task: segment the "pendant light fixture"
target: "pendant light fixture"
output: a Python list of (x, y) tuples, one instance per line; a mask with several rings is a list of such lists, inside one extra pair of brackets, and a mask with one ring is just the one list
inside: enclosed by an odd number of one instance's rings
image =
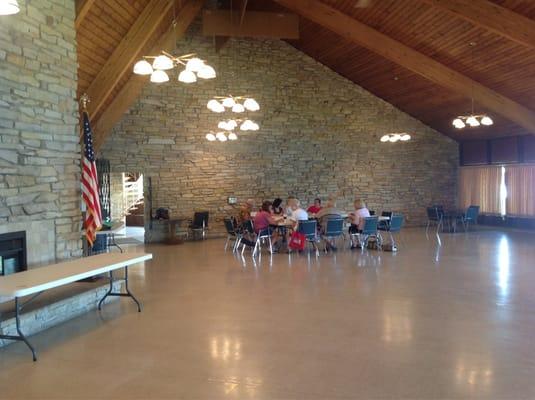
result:
[[(467, 126), (471, 127), (488, 126), (493, 125), (493, 121), (491, 117), (485, 114), (475, 114), (474, 109), (474, 85), (472, 82), (471, 93), (471, 113), (468, 115), (461, 115), (456, 117), (452, 122), (453, 126), (458, 129), (462, 129)], [(472, 68), (474, 65), (474, 51), (476, 43), (471, 41), (469, 45), (470, 45), (472, 49)]]
[(20, 12), (20, 8), (18, 3), (17, 0), (0, 0), (0, 15), (12, 15), (16, 14)]
[[(216, 73), (214, 68), (206, 64), (205, 61), (199, 58), (193, 53), (176, 57), (162, 50), (160, 55), (153, 56), (145, 56), (134, 65), (133, 72), (139, 75), (150, 75), (151, 82), (160, 83), (169, 81), (169, 77), (166, 71), (171, 70), (176, 67), (185, 67), (178, 75), (178, 81), (185, 83), (193, 83), (197, 81), (197, 78), (206, 79), (212, 79), (216, 77)], [(173, 1), (173, 12), (174, 18), (172, 24), (175, 38), (176, 36), (176, 12)], [(152, 59), (152, 64), (147, 61)]]

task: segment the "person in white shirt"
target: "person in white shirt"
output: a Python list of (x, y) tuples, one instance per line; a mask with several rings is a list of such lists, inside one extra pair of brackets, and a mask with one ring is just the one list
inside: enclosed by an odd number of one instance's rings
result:
[(300, 202), (297, 198), (293, 198), (288, 201), (290, 210), (291, 210), (291, 214), (290, 219), (291, 219), (297, 222), (300, 221), (304, 220), (308, 220), (308, 214), (304, 209), (300, 207)]
[[(365, 202), (360, 199), (355, 199), (354, 205), (355, 211), (350, 213), (349, 216), (351, 222), (351, 226), (350, 226), (348, 231), (350, 235), (352, 234), (361, 233), (364, 227), (366, 217), (370, 217), (370, 213), (366, 206)], [(356, 247), (352, 239), (351, 247), (352, 249)]]

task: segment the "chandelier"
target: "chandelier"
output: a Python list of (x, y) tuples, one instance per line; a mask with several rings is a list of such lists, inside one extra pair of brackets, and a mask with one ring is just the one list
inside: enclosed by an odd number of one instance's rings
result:
[[(456, 117), (452, 122), (453, 126), (458, 129), (464, 129), (467, 125), (470, 127), (478, 127), (482, 125), (487, 126), (493, 125), (493, 121), (492, 118), (485, 114), (474, 114), (474, 95), (473, 97), (474, 90), (474, 86), (472, 82), (471, 107), (471, 113), (468, 115), (461, 115)], [(469, 43), (472, 49), (472, 66), (474, 63), (474, 49), (476, 44), (474, 41)]]
[[(206, 64), (205, 61), (197, 57), (195, 53), (180, 56), (176, 57), (162, 50), (162, 54), (155, 56), (143, 56), (143, 59), (137, 62), (134, 66), (133, 73), (140, 75), (150, 75), (150, 81), (154, 83), (161, 83), (169, 81), (169, 76), (166, 71), (170, 70), (176, 67), (184, 67), (178, 75), (178, 81), (186, 83), (192, 83), (197, 81), (197, 78), (206, 79), (212, 79), (216, 77), (216, 73), (213, 67)], [(148, 60), (152, 59), (152, 65)]]
[(0, 0), (0, 15), (10, 15), (17, 14), (20, 10), (19, 4), (18, 4), (17, 0)]
[(410, 135), (406, 133), (389, 133), (391, 134), (386, 134), (381, 137), (380, 140), (382, 142), (390, 142), (407, 141), (411, 139)]
[(214, 112), (219, 113), (225, 112), (227, 108), (228, 109), (235, 113), (242, 113), (246, 111), (258, 111), (260, 107), (256, 100), (252, 98), (243, 96), (227, 96), (225, 97), (217, 96), (210, 100), (207, 104), (207, 108)]
[(255, 131), (259, 130), (259, 125), (253, 121), (248, 119), (243, 120), (239, 119), (229, 119), (231, 120), (221, 121), (218, 124), (218, 129), (221, 129), (229, 131), (235, 130), (238, 126), (241, 131)]

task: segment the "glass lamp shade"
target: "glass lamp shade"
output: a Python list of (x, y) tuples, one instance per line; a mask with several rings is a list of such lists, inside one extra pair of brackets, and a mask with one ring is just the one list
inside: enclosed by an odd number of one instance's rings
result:
[(383, 135), (380, 139), (380, 141), (384, 143), (385, 142), (389, 142), (390, 138), (390, 136), (388, 135)]
[(464, 125), (464, 122), (459, 118), (457, 118), (453, 120), (452, 123), (453, 126), (457, 127), (461, 125)]
[(465, 124), (462, 120), (459, 120), (459, 122), (453, 124), (455, 128), (460, 129), (465, 128), (466, 125)]
[(151, 75), (150, 80), (151, 82), (156, 83), (161, 83), (169, 81), (169, 77), (165, 71), (159, 70), (155, 70)]
[(231, 140), (236, 140), (238, 139), (237, 135), (233, 132), (230, 132), (228, 136), (228, 139)]
[(151, 65), (148, 61), (144, 60), (141, 60), (135, 63), (133, 71), (135, 74), (142, 75), (151, 75), (154, 71)]
[(196, 57), (194, 57), (187, 61), (186, 65), (186, 69), (189, 71), (194, 72), (198, 72), (202, 70), (205, 66), (204, 61)]
[(154, 59), (152, 66), (154, 70), (168, 70), (173, 68), (174, 67), (172, 59), (164, 55), (160, 55)]
[(227, 127), (231, 128), (227, 130), (232, 130), (236, 128), (238, 125), (236, 121), (234, 120), (228, 120), (227, 123)]
[(197, 76), (202, 79), (212, 79), (216, 77), (216, 73), (213, 67), (206, 65), (205, 65), (198, 71)]
[(246, 109), (250, 111), (257, 111), (260, 109), (259, 105), (255, 100), (251, 98), (247, 98), (244, 102), (243, 105), (245, 108)]
[(258, 131), (259, 129), (259, 125), (256, 123), (252, 121), (251, 120), (250, 129), (250, 130), (254, 131)]
[(216, 100), (212, 99), (214, 100), (210, 100), (207, 105), (207, 108), (214, 112), (219, 113), (224, 112), (225, 110), (221, 103), (220, 103)]
[(251, 130), (252, 122), (251, 120), (245, 120), (240, 126), (240, 130), (245, 131)]
[(480, 126), (480, 122), (478, 120), (475, 116), (471, 116), (467, 118), (466, 123), (472, 127), (475, 127)]
[(214, 141), (216, 140), (216, 136), (214, 134), (210, 133), (209, 132), (206, 136), (206, 139), (209, 141)]
[(407, 141), (411, 139), (411, 136), (410, 135), (405, 133), (404, 135), (403, 133), (400, 137), (400, 140), (403, 141)]
[(239, 113), (243, 113), (245, 111), (245, 107), (241, 104), (237, 103), (232, 107), (232, 112)]
[(394, 135), (390, 135), (390, 139), (389, 139), (392, 143), (396, 142), (400, 139), (399, 136), (400, 135), (395, 134)]
[(178, 77), (178, 79), (180, 82), (187, 83), (193, 83), (197, 81), (195, 74), (191, 71), (186, 69), (182, 71), (181, 71)]
[(20, 10), (17, 0), (0, 0), (0, 15), (10, 15), (17, 14)]
[(223, 98), (222, 105), (227, 108), (231, 108), (236, 104), (233, 98), (229, 97), (224, 99)]
[(216, 134), (216, 138), (220, 141), (223, 142), (227, 141), (227, 137), (224, 132), (219, 132)]
[(484, 116), (481, 120), (481, 124), (487, 126), (489, 126), (493, 124), (493, 120), (489, 117), (488, 116)]

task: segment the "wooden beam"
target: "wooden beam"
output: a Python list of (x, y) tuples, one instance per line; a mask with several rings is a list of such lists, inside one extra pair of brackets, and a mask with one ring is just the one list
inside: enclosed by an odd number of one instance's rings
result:
[(479, 27), (483, 28), (530, 48), (535, 48), (535, 21), (492, 2), (487, 0), (421, 0), (427, 3), (447, 11), (453, 15), (459, 17), (468, 21)]
[[(132, 75), (97, 121), (93, 124), (95, 147), (98, 150), (105, 140), (115, 125), (140, 95), (143, 88), (150, 79), (146, 76)], [(174, 49), (177, 40), (183, 36), (202, 8), (204, 0), (190, 0), (180, 9), (177, 15), (175, 29), (170, 28), (166, 33), (159, 38), (157, 42), (151, 49), (151, 53), (156, 53), (162, 50), (171, 51)]]
[(250, 37), (258, 38), (299, 39), (299, 18), (296, 14), (251, 11), (247, 12), (247, 18), (243, 19), (243, 24), (240, 24), (240, 19), (238, 15), (234, 19), (228, 10), (205, 10), (203, 13), (203, 24), (202, 31), (203, 35), (208, 36)]
[(531, 110), (516, 102), (448, 67), (370, 27), (339, 11), (317, 0), (274, 0), (283, 6), (357, 44), (362, 46), (403, 67), (414, 72), (439, 85), (468, 97), (472, 95), (477, 103), (521, 126), (535, 134), (535, 113)]
[(88, 111), (90, 116), (97, 114), (117, 84), (139, 56), (139, 52), (143, 49), (172, 7), (174, 2), (167, 0), (151, 0), (147, 5), (111, 55), (96, 77), (90, 85), (86, 92), (92, 101), (88, 104)]
[(88, 12), (95, 2), (97, 0), (78, 0), (76, 3), (75, 29), (78, 29), (82, 23)]

